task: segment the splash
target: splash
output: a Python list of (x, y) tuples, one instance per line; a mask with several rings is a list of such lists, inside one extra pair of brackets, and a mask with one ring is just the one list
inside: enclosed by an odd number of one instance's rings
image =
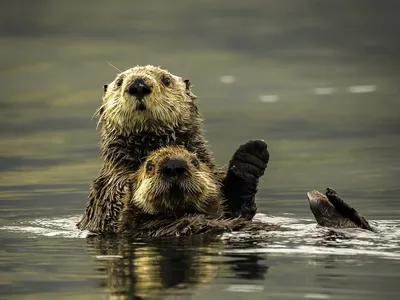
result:
[(17, 225), (0, 227), (0, 229), (5, 230), (12, 232), (17, 232), (22, 233), (31, 237), (37, 237), (44, 236), (51, 237), (74, 238), (86, 238), (90, 232), (86, 231), (82, 231), (76, 228), (76, 223), (80, 220), (81, 214), (76, 216), (70, 216), (63, 218), (54, 218), (38, 219), (31, 221), (27, 221), (21, 222)]
[[(227, 248), (223, 253), (254, 253), (285, 254), (298, 254), (309, 257), (332, 255), (356, 257), (354, 256), (373, 256), (382, 258), (400, 260), (400, 220), (376, 220), (369, 223), (378, 231), (376, 233), (357, 228), (345, 228), (337, 229), (322, 227), (315, 224), (315, 220), (311, 219), (301, 219), (282, 217), (274, 217), (261, 214), (257, 214), (255, 218), (261, 222), (278, 224), (285, 228), (285, 231), (275, 231), (256, 236), (250, 236), (245, 233), (236, 233), (224, 234), (222, 239), (232, 246)], [(240, 247), (241, 243), (248, 244), (250, 240), (253, 242), (252, 247)]]
[[(253, 234), (242, 232), (226, 233), (221, 236), (221, 240), (227, 246), (223, 253), (266, 253), (280, 255), (284, 254), (310, 256), (336, 255), (341, 256), (372, 256), (400, 260), (400, 220), (380, 220), (372, 221), (371, 224), (377, 229), (376, 233), (356, 228), (342, 229), (335, 229), (318, 226), (313, 219), (296, 218), (292, 215), (278, 216), (270, 216), (258, 213), (254, 219), (261, 222), (280, 225), (284, 230), (279, 230)], [(19, 233), (32, 237), (41, 237), (39, 236), (66, 238), (86, 238), (90, 233), (86, 231), (80, 231), (75, 227), (81, 215), (62, 218), (47, 218), (21, 222), (15, 225), (0, 227), (1, 230)]]

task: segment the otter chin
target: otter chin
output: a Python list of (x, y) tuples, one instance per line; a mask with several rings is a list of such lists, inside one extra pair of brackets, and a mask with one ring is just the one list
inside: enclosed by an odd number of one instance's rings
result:
[(347, 228), (360, 228), (374, 231), (365, 218), (359, 215), (357, 211), (338, 196), (338, 194), (332, 188), (327, 188), (326, 195), (316, 190), (309, 191), (307, 194), (310, 209), (319, 225), (324, 227)]

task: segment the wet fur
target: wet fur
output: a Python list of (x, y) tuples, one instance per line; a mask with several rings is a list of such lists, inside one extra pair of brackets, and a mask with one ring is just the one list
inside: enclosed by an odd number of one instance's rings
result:
[[(150, 74), (157, 73), (157, 78), (168, 72), (160, 69), (148, 66), (131, 69), (122, 73), (110, 84), (104, 89), (103, 104), (98, 111), (102, 125), (101, 132), (101, 147), (104, 163), (99, 175), (94, 181), (90, 188), (89, 198), (84, 215), (77, 225), (80, 229), (98, 233), (103, 232), (115, 232), (120, 211), (122, 207), (122, 200), (124, 193), (124, 188), (129, 176), (136, 171), (150, 153), (157, 149), (171, 145), (182, 145), (190, 151), (196, 153), (201, 160), (214, 169), (210, 151), (204, 138), (202, 127), (202, 118), (195, 103), (196, 97), (190, 92), (190, 86), (179, 78), (175, 78), (180, 95), (179, 100), (174, 92), (168, 97), (163, 97), (163, 102), (153, 104), (163, 106), (165, 101), (172, 104), (176, 107), (185, 105), (185, 116), (172, 120), (171, 124), (164, 122), (157, 124), (150, 120), (150, 122), (139, 121), (136, 127), (128, 121), (132, 119), (138, 120), (137, 113), (121, 95), (125, 87), (117, 88), (117, 82), (119, 78), (126, 78), (135, 74), (145, 74), (147, 69), (151, 70)], [(131, 110), (134, 115), (128, 115)], [(172, 116), (178, 117), (178, 112)]]
[(161, 217), (159, 218), (152, 218), (148, 220), (143, 220), (133, 228), (121, 232), (123, 236), (132, 238), (141, 237), (152, 237), (175, 236), (202, 234), (208, 234), (215, 235), (230, 232), (240, 231), (253, 232), (278, 230), (280, 227), (276, 225), (266, 224), (258, 222), (246, 220), (242, 218), (229, 219), (223, 218), (214, 218), (201, 214), (192, 214), (177, 219)]
[[(203, 120), (197, 108), (196, 97), (192, 92), (190, 82), (171, 74), (166, 70), (151, 66), (139, 66), (121, 73), (108, 85), (104, 89), (103, 104), (98, 111), (100, 117), (101, 129), (101, 149), (104, 162), (99, 175), (92, 183), (85, 211), (77, 225), (78, 229), (99, 233), (116, 232), (119, 215), (122, 208), (122, 200), (125, 192), (124, 188), (130, 175), (136, 171), (150, 153), (160, 148), (172, 145), (180, 145), (192, 152), (218, 176), (222, 186), (222, 192), (226, 201), (227, 214), (233, 217), (241, 216), (248, 219), (253, 217), (257, 209), (254, 199), (257, 189), (258, 179), (233, 167), (235, 162), (230, 162), (227, 177), (225, 172), (215, 167), (212, 159), (212, 155), (204, 136), (203, 127)], [(139, 76), (143, 77), (154, 90), (145, 100), (147, 108), (145, 112), (137, 110), (134, 101), (126, 95), (127, 87), (131, 81)], [(269, 158), (265, 143), (264, 155), (261, 167), (263, 173)], [(165, 76), (169, 76), (172, 83), (170, 87), (163, 86), (161, 81)], [(228, 192), (235, 188), (234, 192)], [(122, 79), (122, 84), (118, 86)]]
[(365, 218), (358, 214), (356, 210), (339, 197), (335, 190), (327, 188), (325, 195), (316, 190), (309, 191), (307, 194), (311, 210), (317, 222), (320, 226), (338, 228), (362, 228), (370, 231), (374, 231)]
[[(182, 147), (171, 146), (152, 152), (136, 173), (132, 175), (131, 181), (127, 186), (124, 202), (124, 207), (120, 216), (118, 232), (125, 236), (132, 237), (147, 237), (174, 236), (209, 233), (214, 234), (243, 230), (265, 230), (277, 227), (250, 221), (243, 218), (229, 218), (223, 212), (223, 205), (224, 201), (221, 191), (219, 179), (206, 164), (199, 162), (195, 165), (197, 158), (195, 154), (191, 153)], [(178, 202), (173, 192), (170, 177), (163, 177), (162, 167), (168, 160), (184, 161), (187, 168), (186, 175), (175, 182), (180, 188), (182, 198)]]
[[(189, 213), (198, 213), (213, 216), (218, 216), (222, 215), (222, 199), (220, 183), (218, 179), (208, 166), (199, 160), (195, 154), (188, 151), (183, 147), (177, 146), (169, 146), (155, 151), (148, 156), (146, 161), (141, 166), (138, 171), (131, 176), (129, 182), (126, 186), (124, 198), (124, 206), (120, 216), (119, 227), (119, 231), (135, 229), (147, 222), (157, 219), (173, 220), (183, 217)], [(184, 162), (186, 166), (185, 174), (175, 180), (169, 176), (165, 176), (162, 170), (164, 165), (171, 160)]]

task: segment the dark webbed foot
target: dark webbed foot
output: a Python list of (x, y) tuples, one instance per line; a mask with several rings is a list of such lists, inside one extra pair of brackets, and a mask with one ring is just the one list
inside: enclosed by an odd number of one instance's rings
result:
[(358, 227), (372, 231), (374, 231), (364, 217), (360, 216), (356, 210), (339, 197), (335, 190), (331, 189), (332, 188), (327, 188), (326, 193), (326, 195), (329, 200), (335, 208), (343, 217), (347, 218), (356, 224)]
[(261, 140), (251, 140), (237, 148), (230, 162), (226, 177), (223, 181), (223, 191), (226, 201), (226, 212), (228, 216), (235, 217), (241, 217), (247, 219), (252, 219), (256, 212), (257, 208), (255, 201), (255, 196), (259, 179), (263, 175), (269, 161), (269, 154), (266, 143)]

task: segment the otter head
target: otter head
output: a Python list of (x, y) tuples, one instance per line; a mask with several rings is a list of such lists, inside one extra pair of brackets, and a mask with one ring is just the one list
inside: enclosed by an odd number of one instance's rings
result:
[(146, 66), (137, 66), (121, 73), (109, 84), (104, 86), (103, 104), (99, 110), (100, 120), (106, 128), (119, 134), (127, 134), (145, 131), (158, 133), (188, 124), (193, 120), (193, 113), (198, 113), (194, 103), (196, 96), (192, 94), (191, 89), (190, 82), (172, 74), (165, 70), (158, 67), (148, 65)]
[(133, 181), (132, 196), (129, 200), (131, 204), (148, 214), (168, 214), (177, 216), (181, 216), (187, 213), (195, 213), (216, 214), (220, 213), (220, 186), (215, 176), (209, 168), (197, 158), (195, 154), (188, 152), (185, 148), (177, 146), (162, 148), (150, 154), (140, 168), (133, 176)]
[(317, 222), (320, 226), (329, 227), (337, 227), (348, 228), (359, 227), (347, 217), (343, 216), (335, 207), (324, 194), (323, 194), (318, 191), (314, 190), (307, 193), (310, 208)]

